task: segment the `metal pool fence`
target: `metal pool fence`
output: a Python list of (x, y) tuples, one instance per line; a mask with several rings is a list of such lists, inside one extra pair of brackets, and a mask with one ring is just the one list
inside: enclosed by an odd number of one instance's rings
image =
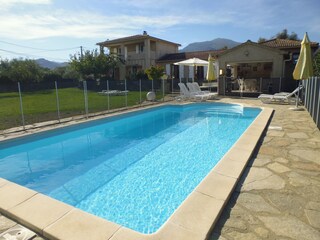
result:
[[(88, 118), (102, 113), (105, 114), (128, 108), (156, 104), (160, 102), (173, 100), (174, 96), (173, 92), (177, 91), (177, 85), (178, 81), (171, 80), (157, 80), (153, 81), (147, 80), (130, 81), (132, 80), (114, 81), (109, 80), (101, 81), (91, 81), (75, 82), (69, 81), (30, 83), (19, 83), (8, 85), (0, 84), (0, 129), (3, 133), (7, 131), (15, 131), (35, 127), (39, 125), (49, 125), (81, 118)], [(156, 100), (148, 101), (146, 95), (153, 90), (156, 95)]]
[(305, 95), (304, 98), (304, 104), (317, 126), (320, 130), (320, 78), (318, 77), (313, 77), (303, 81)]

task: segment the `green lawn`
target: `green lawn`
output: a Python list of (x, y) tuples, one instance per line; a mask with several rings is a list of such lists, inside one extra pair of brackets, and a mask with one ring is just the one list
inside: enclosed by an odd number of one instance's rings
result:
[[(55, 90), (45, 90), (47, 91), (27, 92), (22, 94), (23, 107), (25, 118), (25, 123), (28, 124), (44, 121), (58, 119), (57, 115), (56, 94)], [(21, 118), (19, 98), (18, 93), (0, 93), (0, 129), (4, 129), (16, 126), (21, 126)], [(83, 90), (75, 88), (68, 88), (64, 89), (59, 89), (59, 97), (61, 118), (85, 113), (84, 95)], [(100, 95), (93, 91), (88, 91), (88, 99), (89, 113), (100, 111), (108, 110), (108, 97), (105, 95)], [(125, 96), (110, 96), (110, 109), (125, 107)], [(140, 98), (140, 93), (136, 92), (130, 91), (127, 98), (128, 106), (136, 105), (139, 104)], [(146, 92), (142, 92), (142, 101), (145, 100)]]

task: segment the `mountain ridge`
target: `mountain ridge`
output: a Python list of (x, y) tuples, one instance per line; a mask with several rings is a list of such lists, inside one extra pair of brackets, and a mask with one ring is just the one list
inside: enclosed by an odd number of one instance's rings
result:
[(60, 67), (64, 67), (68, 65), (68, 63), (66, 62), (60, 62), (50, 61), (46, 59), (42, 58), (40, 58), (35, 60), (37, 64), (41, 67), (50, 69), (54, 69)]
[(240, 42), (236, 42), (230, 39), (222, 38), (218, 38), (208, 41), (196, 42), (188, 44), (185, 48), (181, 49), (180, 52), (188, 52), (201, 51), (218, 50), (222, 49), (226, 47), (228, 48), (232, 48), (236, 46), (241, 44)]

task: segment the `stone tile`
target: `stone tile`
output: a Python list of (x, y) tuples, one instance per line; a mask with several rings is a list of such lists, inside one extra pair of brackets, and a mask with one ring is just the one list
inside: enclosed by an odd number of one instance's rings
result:
[(260, 237), (263, 239), (268, 239), (269, 237), (269, 231), (266, 229), (262, 227), (258, 227), (254, 229), (255, 233)]
[(302, 218), (304, 214), (304, 210), (306, 203), (306, 199), (302, 196), (301, 196), (290, 190), (283, 190), (285, 191), (280, 191), (268, 192), (265, 197), (271, 204), (283, 213), (290, 214), (299, 218)]
[(257, 167), (261, 167), (271, 162), (272, 161), (268, 158), (255, 158), (253, 162), (250, 166)]
[(236, 183), (236, 179), (231, 177), (226, 176), (213, 172), (211, 172), (200, 184), (195, 190), (198, 192), (208, 195), (216, 199), (223, 200), (227, 200), (231, 194)]
[(285, 186), (285, 181), (280, 177), (276, 175), (275, 175), (270, 171), (266, 169), (262, 168), (258, 168), (252, 167), (249, 172), (248, 175), (243, 183), (243, 184), (240, 191), (260, 190), (265, 189), (274, 189), (272, 190), (283, 189)]
[(305, 214), (311, 226), (315, 227), (316, 228), (320, 229), (320, 209), (318, 209), (318, 211), (306, 209), (305, 212)]
[(294, 156), (296, 156), (303, 160), (308, 161), (310, 161), (319, 164), (320, 160), (320, 150), (316, 150), (298, 149), (293, 149), (295, 150), (290, 150), (289, 153), (290, 154)]
[(287, 174), (287, 175), (289, 179), (289, 183), (293, 186), (298, 187), (314, 185), (320, 185), (320, 182), (312, 179), (313, 178), (307, 177), (305, 176), (296, 172), (291, 172)]
[(37, 232), (41, 233), (44, 228), (56, 221), (72, 209), (74, 208), (70, 206), (54, 199), (41, 194), (38, 194), (17, 206), (11, 209), (9, 215), (12, 216), (24, 225), (29, 228), (35, 229)]
[(311, 201), (310, 203), (309, 201), (306, 207), (306, 209), (315, 210), (320, 211), (320, 202), (315, 202)]
[(281, 236), (287, 237), (293, 239), (301, 239), (302, 235), (304, 240), (318, 240), (320, 235), (319, 236), (320, 232), (316, 230), (310, 226), (305, 223), (294, 217), (288, 216), (258, 216), (259, 219), (263, 222), (265, 226), (276, 234), (276, 235)]
[(257, 240), (257, 236), (253, 233), (249, 232), (244, 233), (242, 232), (233, 231), (235, 232), (228, 233), (227, 235), (233, 239), (240, 240)]
[(4, 185), (0, 188), (0, 211), (6, 211), (11, 208), (27, 200), (33, 196), (37, 194), (38, 193), (34, 191), (21, 186), (11, 182)]
[(287, 164), (289, 161), (288, 159), (281, 157), (277, 157), (279, 158), (275, 158), (274, 161), (281, 163)]
[(215, 199), (207, 195), (202, 194), (194, 191), (176, 211), (168, 221), (173, 224), (178, 225), (190, 231), (194, 232), (198, 234), (207, 234), (209, 230), (220, 214), (221, 208), (224, 204), (224, 201)]
[(17, 223), (4, 216), (0, 215), (0, 235), (3, 232), (16, 225)]
[(272, 130), (268, 130), (267, 135), (269, 137), (284, 137), (285, 133), (284, 131)]
[(81, 239), (100, 240), (106, 240), (111, 238), (116, 232), (120, 227), (120, 226), (116, 224), (97, 217), (90, 214), (82, 211), (78, 209), (74, 209), (52, 224), (44, 229), (44, 237), (51, 239), (56, 239), (77, 240)]
[(273, 214), (278, 214), (281, 212), (280, 211), (273, 207), (263, 199), (260, 195), (248, 193), (243, 193), (239, 195), (237, 202), (238, 203), (247, 209), (249, 209), (249, 210), (257, 213), (259, 212), (263, 212)]
[(291, 169), (281, 164), (277, 163), (272, 163), (267, 166), (270, 170), (271, 170), (277, 173), (282, 173), (290, 171)]
[(308, 135), (306, 133), (302, 132), (295, 132), (293, 133), (287, 133), (286, 135), (291, 138), (300, 139), (308, 139)]
[(214, 232), (213, 232), (208, 240), (228, 240), (219, 234)]

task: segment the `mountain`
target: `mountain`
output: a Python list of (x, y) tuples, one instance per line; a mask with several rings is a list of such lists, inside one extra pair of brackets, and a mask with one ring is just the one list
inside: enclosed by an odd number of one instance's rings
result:
[(63, 67), (68, 65), (68, 63), (64, 62), (63, 63), (59, 62), (50, 61), (43, 58), (40, 58), (35, 60), (38, 65), (44, 68), (55, 69), (53, 68)]
[(223, 48), (227, 46), (229, 49), (241, 44), (241, 43), (233, 41), (233, 40), (221, 38), (216, 38), (216, 39), (209, 41), (198, 42), (192, 43), (188, 45), (180, 51), (183, 52), (203, 51), (214, 50), (218, 50)]

